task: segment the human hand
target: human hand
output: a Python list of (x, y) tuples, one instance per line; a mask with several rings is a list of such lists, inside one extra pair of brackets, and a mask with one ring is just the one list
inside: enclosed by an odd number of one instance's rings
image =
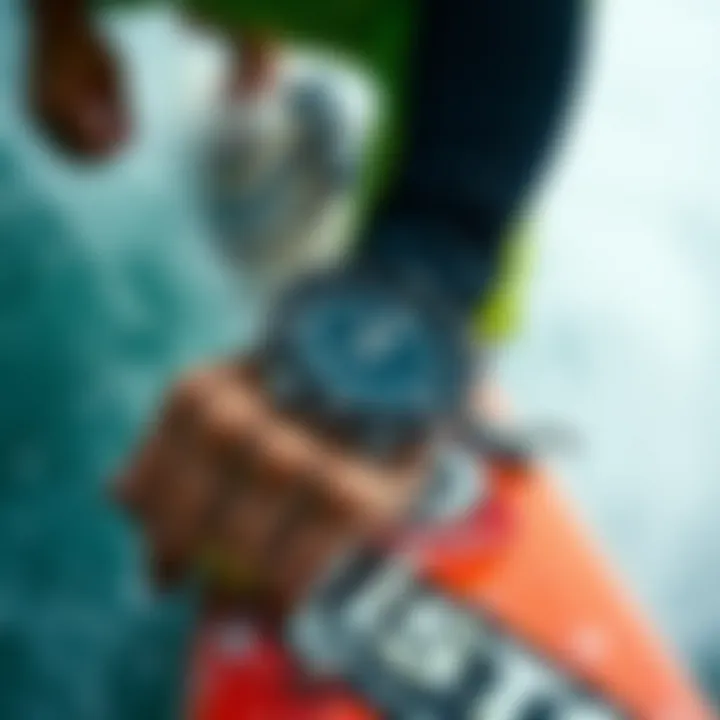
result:
[(160, 583), (171, 583), (184, 577), (209, 551), (233, 577), (225, 580), (252, 579), (252, 585), (284, 603), (296, 601), (339, 552), (392, 529), (405, 516), (422, 483), (425, 452), (413, 450), (382, 466), (360, 457), (339, 442), (322, 437), (301, 422), (275, 410), (251, 367), (222, 366), (196, 371), (173, 388), (155, 430), (116, 488), (121, 502), (137, 520), (145, 537), (154, 575)]

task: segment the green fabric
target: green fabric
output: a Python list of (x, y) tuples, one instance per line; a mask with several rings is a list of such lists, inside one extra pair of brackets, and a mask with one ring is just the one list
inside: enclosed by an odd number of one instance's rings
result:
[(487, 299), (477, 311), (474, 327), (476, 334), (486, 342), (499, 343), (509, 340), (518, 333), (522, 322), (528, 287), (535, 260), (535, 246), (531, 228), (524, 225), (512, 230), (504, 245), (499, 268)]
[(323, 48), (349, 59), (371, 75), (381, 95), (383, 114), (379, 136), (367, 164), (367, 180), (363, 193), (365, 202), (369, 201), (389, 179), (400, 149), (402, 136), (400, 132), (406, 62), (414, 21), (415, 5), (412, 0), (312, 0), (311, 4), (304, 0), (191, 0), (184, 5), (216, 25), (241, 33), (268, 36), (295, 44)]

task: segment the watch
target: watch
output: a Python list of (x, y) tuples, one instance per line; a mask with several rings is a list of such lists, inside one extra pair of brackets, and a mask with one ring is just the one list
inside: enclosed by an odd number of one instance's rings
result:
[(462, 413), (471, 377), (471, 354), (460, 325), (436, 299), (366, 274), (347, 271), (310, 278), (285, 296), (273, 319), (264, 349), (263, 366), (271, 394), (278, 404), (311, 416), (316, 423), (329, 426), (348, 436), (362, 449), (381, 454), (392, 451), (397, 445), (422, 438), (440, 421), (451, 422)]

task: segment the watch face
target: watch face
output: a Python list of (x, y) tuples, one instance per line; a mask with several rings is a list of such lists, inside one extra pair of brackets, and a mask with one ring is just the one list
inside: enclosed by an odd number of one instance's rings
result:
[(287, 309), (283, 322), (283, 351), (290, 364), (301, 369), (302, 378), (319, 393), (319, 401), (347, 412), (385, 419), (424, 420), (446, 414), (457, 401), (465, 373), (465, 358), (459, 334), (432, 309), (409, 300), (393, 289), (349, 281), (331, 283), (305, 295)]
[(300, 343), (307, 353), (306, 359), (315, 372), (350, 403), (356, 401), (381, 407), (405, 406), (432, 409), (433, 394), (442, 378), (442, 352), (427, 326), (409, 306), (390, 305), (375, 297), (358, 297), (348, 293), (326, 302), (319, 302), (308, 308), (296, 328)]

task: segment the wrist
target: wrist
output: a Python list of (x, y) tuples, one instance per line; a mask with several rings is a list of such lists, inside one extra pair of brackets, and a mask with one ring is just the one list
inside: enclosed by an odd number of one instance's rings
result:
[[(417, 247), (393, 242), (401, 240), (400, 235), (393, 233), (391, 240), (366, 245), (354, 260), (353, 265), (361, 275), (373, 279), (378, 284), (392, 288), (421, 305), (427, 307), (433, 307), (459, 329), (468, 326), (473, 302), (466, 290), (454, 277), (449, 278), (445, 267), (446, 257), (434, 257), (431, 253), (417, 252)], [(408, 233), (409, 238), (416, 235)]]
[(409, 283), (444, 303), (459, 322), (469, 325), (479, 304), (485, 300), (492, 284), (501, 243), (504, 233), (494, 213), (488, 212), (470, 222), (461, 210), (446, 207), (431, 198), (423, 202), (416, 198), (387, 201), (376, 214), (358, 248), (357, 260), (395, 276), (397, 282)]

